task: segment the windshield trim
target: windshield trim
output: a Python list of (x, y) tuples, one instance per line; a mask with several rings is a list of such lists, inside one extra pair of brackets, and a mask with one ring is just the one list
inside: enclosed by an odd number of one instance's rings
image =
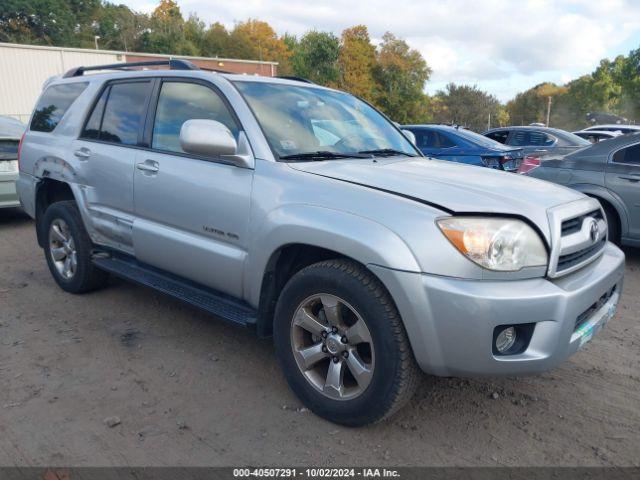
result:
[[(334, 89), (313, 83), (296, 82), (292, 80), (279, 82), (277, 81), (250, 79), (243, 79), (227, 80), (239, 94), (253, 116), (255, 121), (268, 145), (276, 162), (285, 163), (290, 162), (290, 160), (282, 159), (272, 144), (256, 114), (252, 106), (240, 88), (239, 89), (237, 83), (256, 83), (276, 85), (294, 86), (296, 87), (320, 90), (324, 90), (336, 92), (351, 96), (364, 103), (381, 116), (406, 140), (413, 149), (416, 157), (426, 157), (402, 132), (402, 129), (385, 114), (369, 102), (357, 95), (342, 90)], [(332, 160), (336, 159), (327, 159), (321, 161)]]

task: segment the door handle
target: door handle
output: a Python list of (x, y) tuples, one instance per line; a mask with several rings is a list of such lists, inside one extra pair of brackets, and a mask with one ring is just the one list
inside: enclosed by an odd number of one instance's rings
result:
[(536, 149), (535, 152), (538, 152), (543, 153), (549, 151), (545, 149)]
[(91, 151), (88, 149), (83, 147), (78, 150), (74, 151), (74, 156), (81, 160), (85, 160), (88, 159), (91, 155)]
[(139, 170), (146, 172), (152, 173), (156, 173), (159, 171), (159, 167), (157, 163), (157, 162), (148, 161), (136, 164), (136, 168)]

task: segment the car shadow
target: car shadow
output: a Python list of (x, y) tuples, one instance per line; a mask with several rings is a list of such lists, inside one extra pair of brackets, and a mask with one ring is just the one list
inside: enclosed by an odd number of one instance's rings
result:
[(9, 224), (17, 224), (29, 222), (32, 220), (22, 209), (18, 208), (8, 208), (6, 209), (0, 209), (0, 225)]

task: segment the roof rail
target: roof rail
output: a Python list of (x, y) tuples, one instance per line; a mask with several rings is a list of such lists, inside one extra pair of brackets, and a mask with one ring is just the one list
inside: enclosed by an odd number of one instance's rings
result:
[(180, 59), (170, 59), (166, 60), (148, 61), (124, 63), (102, 65), (88, 66), (82, 66), (70, 69), (63, 76), (63, 78), (68, 78), (82, 76), (86, 71), (107, 70), (130, 70), (134, 67), (159, 66), (166, 65), (172, 70), (201, 70), (198, 66), (188, 60)]
[(302, 77), (294, 76), (276, 76), (275, 78), (297, 81), (312, 84), (316, 84), (316, 83), (308, 79)]

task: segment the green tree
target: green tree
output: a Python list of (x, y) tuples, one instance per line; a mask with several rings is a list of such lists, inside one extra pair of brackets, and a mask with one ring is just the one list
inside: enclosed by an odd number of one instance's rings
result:
[(358, 25), (347, 29), (342, 32), (340, 50), (338, 61), (338, 66), (340, 74), (340, 78), (339, 87), (361, 97), (369, 101), (374, 101), (375, 83), (373, 77), (373, 69), (376, 64), (376, 56), (375, 47), (371, 42), (366, 25)]
[(0, 10), (0, 41), (18, 43), (69, 46), (74, 45), (74, 34), (76, 22), (68, 1), (64, 0), (3, 0)]
[(419, 122), (425, 117), (427, 98), (423, 91), (425, 83), (430, 78), (431, 70), (419, 52), (410, 48), (406, 42), (397, 38), (392, 33), (388, 32), (383, 35), (383, 40), (377, 53), (377, 61), (373, 71), (373, 77), (376, 83), (375, 102), (381, 109), (395, 121), (401, 123)]
[(337, 63), (340, 50), (340, 44), (338, 38), (331, 33), (312, 30), (304, 35), (297, 44), (292, 58), (293, 70), (295, 75), (306, 78), (322, 85), (333, 86), (338, 82), (338, 68)]
[(486, 130), (490, 124), (499, 125), (500, 121), (504, 121), (502, 106), (497, 98), (479, 89), (475, 86), (461, 85), (451, 83), (446, 86), (445, 91), (439, 91), (435, 96), (438, 100), (433, 112), (434, 120), (441, 123), (451, 123), (458, 124), (479, 132)]

